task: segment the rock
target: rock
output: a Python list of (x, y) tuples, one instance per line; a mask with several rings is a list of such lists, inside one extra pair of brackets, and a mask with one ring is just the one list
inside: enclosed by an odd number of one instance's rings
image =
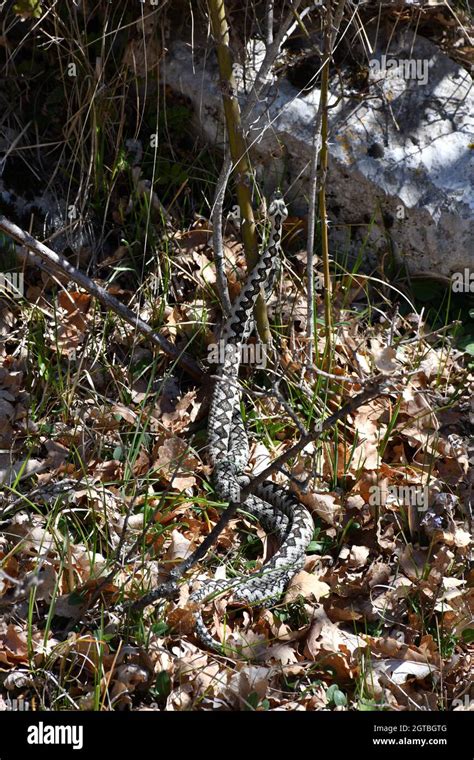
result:
[[(406, 32), (393, 38), (389, 47), (381, 40), (369, 63), (363, 90), (357, 91), (345, 75), (344, 97), (338, 101), (340, 90), (340, 77), (332, 78), (330, 86), (330, 164), (327, 181), (328, 204), (331, 222), (330, 233), (333, 253), (351, 251), (356, 255), (363, 248), (365, 254), (392, 251), (397, 261), (405, 261), (411, 273), (434, 273), (448, 277), (453, 273), (474, 266), (472, 173), (474, 100), (471, 75), (426, 39)], [(251, 124), (250, 139), (254, 161), (265, 189), (269, 191), (277, 184), (284, 184), (296, 212), (305, 213), (312, 137), (320, 95), (318, 88), (302, 94), (287, 81), (272, 77), (249, 120)], [(185, 94), (194, 104), (196, 122), (207, 141), (221, 148), (224, 140), (222, 105), (217, 66), (214, 56), (203, 57), (182, 42), (174, 42), (162, 66), (166, 84)], [(252, 80), (255, 64), (244, 71), (236, 66), (238, 94), (243, 103)], [(262, 57), (262, 43), (253, 43), (254, 56)]]

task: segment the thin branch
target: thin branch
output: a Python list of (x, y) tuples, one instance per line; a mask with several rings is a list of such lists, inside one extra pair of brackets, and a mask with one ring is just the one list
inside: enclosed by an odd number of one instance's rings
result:
[(223, 309), (224, 317), (229, 316), (231, 309), (231, 304), (225, 272), (224, 246), (223, 243), (223, 227), (222, 214), (226, 188), (232, 169), (232, 160), (229, 153), (224, 160), (217, 183), (213, 206), (212, 215), (213, 232), (212, 236), (217, 286)]
[[(334, 24), (332, 22), (332, 12), (329, 5), (325, 20), (323, 59), (321, 79), (321, 92), (320, 99), (313, 136), (309, 186), (308, 233), (307, 244), (307, 318), (308, 364), (311, 368), (313, 364), (314, 322), (314, 242), (316, 218), (316, 199), (318, 195), (322, 237), (321, 242), (325, 292), (325, 311), (326, 355), (330, 355), (331, 327), (331, 300), (328, 234), (328, 225), (326, 207), (325, 185), (328, 163), (327, 135), (328, 129), (328, 111), (329, 67), (333, 55), (335, 38), (339, 30), (343, 15), (346, 0), (339, 0), (336, 10)], [(318, 189), (318, 159), (320, 155), (320, 181)]]
[(59, 270), (66, 274), (69, 278), (99, 300), (105, 307), (115, 312), (125, 321), (145, 336), (191, 375), (196, 380), (202, 379), (203, 373), (194, 359), (184, 352), (179, 350), (168, 341), (157, 333), (134, 313), (114, 297), (75, 267), (66, 259), (55, 252), (10, 221), (5, 216), (0, 216), (0, 229), (17, 242), (38, 256), (55, 270)]
[(265, 55), (255, 79), (249, 95), (242, 111), (241, 121), (247, 131), (249, 129), (248, 121), (252, 111), (257, 102), (266, 83), (268, 75), (273, 65), (283, 43), (286, 38), (287, 33), (293, 21), (296, 12), (301, 3), (301, 0), (295, 0), (291, 5), (291, 10), (280, 26), (277, 34), (271, 44), (267, 46)]
[(316, 215), (317, 182), (318, 176), (317, 170), (321, 139), (320, 135), (322, 118), (322, 98), (321, 100), (318, 109), (313, 137), (310, 173), (309, 188), (308, 226), (307, 245), (307, 262), (306, 266), (307, 284), (307, 336), (308, 356), (307, 360), (309, 368), (313, 367), (314, 324), (314, 243), (315, 237)]
[[(223, 106), (230, 154), (234, 168), (236, 193), (241, 216), (241, 233), (247, 264), (249, 271), (256, 265), (258, 258), (258, 247), (256, 227), (252, 204), (252, 169), (241, 118), (240, 107), (237, 95), (237, 88), (233, 70), (233, 61), (230, 46), (230, 37), (224, 0), (208, 0), (212, 33), (215, 41), (218, 61)], [(259, 295), (254, 310), (258, 332), (263, 342), (268, 342), (269, 330), (265, 300)]]
[(221, 91), (230, 153), (235, 168), (236, 192), (241, 214), (242, 224), (242, 235), (247, 261), (250, 267), (254, 266), (257, 260), (258, 253), (255, 221), (253, 215), (251, 192), (251, 167), (247, 148), (241, 124), (240, 107), (236, 94), (237, 90), (233, 69), (233, 62), (230, 46), (229, 31), (224, 0), (209, 0), (209, 7), (212, 33), (215, 41), (219, 68)]
[(266, 28), (265, 29), (266, 38), (266, 42), (267, 48), (273, 41), (273, 34), (274, 12), (274, 0), (266, 0), (265, 19)]
[(331, 284), (329, 256), (328, 222), (326, 200), (326, 183), (328, 167), (328, 115), (329, 69), (332, 52), (332, 36), (331, 32), (332, 18), (331, 6), (329, 4), (325, 21), (324, 42), (324, 48), (323, 52), (324, 60), (321, 76), (321, 99), (320, 104), (321, 116), (320, 180), (318, 193), (319, 203), (319, 211), (321, 227), (321, 255), (323, 267), (324, 289), (325, 341), (325, 356), (327, 363), (326, 367), (330, 367), (332, 332)]
[[(224, 0), (210, 0), (209, 5), (212, 29), (216, 43), (221, 81), (223, 102), (230, 150), (230, 156), (224, 162), (219, 176), (214, 199), (212, 216), (213, 224), (213, 244), (218, 290), (226, 317), (230, 312), (231, 306), (225, 274), (222, 231), (222, 210), (227, 183), (233, 166), (236, 170), (236, 189), (242, 220), (242, 236), (249, 269), (256, 263), (257, 253), (256, 231), (251, 202), (250, 182), (251, 172), (247, 147), (244, 135), (249, 130), (248, 119), (260, 95), (275, 59), (293, 21), (301, 0), (296, 0), (286, 18), (280, 26), (276, 38), (270, 42), (267, 34), (267, 49), (242, 113), (235, 95), (236, 90), (232, 67), (232, 59), (229, 44), (229, 32), (225, 12)], [(262, 339), (268, 341), (269, 325), (264, 300), (259, 297), (255, 310), (258, 331)], [(268, 6), (267, 29), (272, 25), (273, 1)]]

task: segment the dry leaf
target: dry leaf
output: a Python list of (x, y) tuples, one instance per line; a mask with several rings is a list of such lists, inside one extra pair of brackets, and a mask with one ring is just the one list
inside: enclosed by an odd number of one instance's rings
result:
[(196, 485), (196, 479), (194, 475), (199, 464), (198, 460), (191, 452), (188, 445), (181, 439), (177, 437), (166, 439), (164, 444), (158, 447), (155, 456), (157, 456), (153, 464), (153, 468), (157, 470), (160, 476), (175, 489), (179, 491), (183, 491)]
[(336, 501), (336, 497), (330, 494), (322, 493), (309, 493), (305, 494), (294, 488), (302, 502), (311, 512), (315, 512), (320, 518), (331, 525), (337, 526), (342, 512), (342, 505)]
[(295, 601), (301, 596), (307, 599), (311, 599), (317, 601), (324, 596), (327, 596), (330, 592), (330, 586), (326, 583), (320, 580), (314, 575), (303, 570), (297, 573), (291, 580), (284, 597), (284, 603), (287, 604)]
[(400, 363), (396, 361), (396, 351), (392, 346), (387, 346), (374, 356), (375, 365), (379, 371), (385, 374), (392, 374), (400, 370)]

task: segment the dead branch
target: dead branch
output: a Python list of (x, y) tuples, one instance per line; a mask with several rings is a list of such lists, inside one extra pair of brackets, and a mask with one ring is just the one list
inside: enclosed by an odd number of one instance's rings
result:
[(163, 337), (158, 334), (132, 311), (75, 267), (65, 258), (56, 253), (41, 242), (3, 216), (0, 216), (0, 230), (2, 230), (14, 240), (41, 258), (50, 267), (55, 271), (59, 270), (64, 273), (73, 281), (99, 300), (104, 306), (118, 314), (122, 319), (144, 335), (195, 379), (200, 380), (204, 374), (195, 360), (183, 351), (179, 350)]

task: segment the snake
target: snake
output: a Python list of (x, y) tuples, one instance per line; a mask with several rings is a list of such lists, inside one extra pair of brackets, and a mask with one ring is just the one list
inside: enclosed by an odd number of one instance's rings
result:
[(289, 582), (303, 565), (307, 548), (313, 537), (314, 527), (311, 515), (297, 497), (281, 485), (269, 480), (257, 485), (243, 502), (239, 503), (241, 490), (250, 483), (250, 476), (244, 472), (249, 461), (249, 444), (241, 413), (241, 394), (238, 379), (243, 345), (253, 328), (253, 311), (258, 295), (263, 291), (268, 298), (278, 268), (284, 221), (289, 214), (281, 192), (275, 192), (267, 211), (271, 226), (267, 244), (234, 302), (221, 331), (219, 363), (215, 375), (215, 383), (208, 414), (208, 453), (211, 466), (214, 490), (221, 501), (239, 504), (240, 509), (254, 516), (266, 532), (274, 534), (278, 538), (279, 548), (257, 573), (230, 579), (213, 579), (203, 582), (199, 588), (190, 594), (190, 599), (197, 607), (194, 613), (195, 633), (202, 644), (209, 649), (227, 653), (229, 647), (215, 639), (207, 629), (202, 616), (202, 606), (208, 599), (231, 590), (234, 601), (246, 604), (267, 607), (279, 600)]

